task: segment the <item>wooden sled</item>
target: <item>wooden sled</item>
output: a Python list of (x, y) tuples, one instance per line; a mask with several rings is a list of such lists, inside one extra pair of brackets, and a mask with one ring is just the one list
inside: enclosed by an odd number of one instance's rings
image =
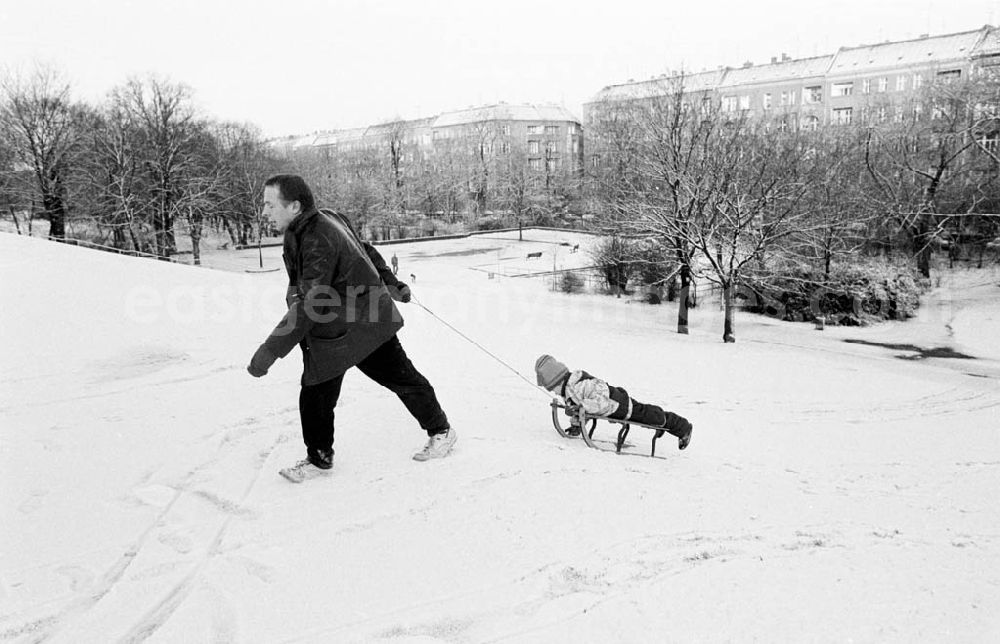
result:
[(634, 425), (647, 428), (654, 432), (651, 444), (650, 457), (655, 457), (656, 441), (666, 433), (663, 427), (658, 427), (632, 421), (587, 413), (583, 408), (577, 405), (553, 399), (551, 403), (552, 417), (553, 424), (557, 432), (564, 438), (576, 438), (561, 425), (560, 415), (578, 418), (581, 429), (580, 435), (589, 447), (606, 451), (611, 451), (598, 446), (593, 436), (598, 420), (602, 420), (620, 425), (615, 446), (615, 452), (621, 454), (631, 427)]

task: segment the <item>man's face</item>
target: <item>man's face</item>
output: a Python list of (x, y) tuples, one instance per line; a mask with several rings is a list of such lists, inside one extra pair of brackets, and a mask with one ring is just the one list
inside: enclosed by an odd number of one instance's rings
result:
[(263, 216), (268, 218), (274, 222), (279, 231), (284, 232), (293, 219), (301, 212), (301, 206), (298, 201), (284, 202), (281, 198), (279, 186), (265, 186), (264, 197)]

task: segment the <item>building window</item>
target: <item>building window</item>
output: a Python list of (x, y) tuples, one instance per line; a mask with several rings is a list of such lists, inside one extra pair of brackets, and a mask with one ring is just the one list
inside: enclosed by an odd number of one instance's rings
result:
[(501, 128), (501, 133), (506, 136), (509, 136), (511, 133), (511, 129), (510, 124), (504, 124)]
[(880, 106), (878, 109), (878, 121), (881, 123), (887, 121), (887, 111), (886, 106)]
[(977, 140), (982, 149), (992, 154), (996, 155), (1000, 149), (1000, 135), (996, 134), (990, 135), (983, 135)]
[(765, 93), (763, 96), (763, 109), (771, 109), (772, 105), (772, 93)]
[(551, 136), (557, 136), (559, 132), (559, 126), (544, 126), (544, 134)]
[(528, 140), (528, 150), (529, 154), (539, 154), (539, 140)]
[(542, 160), (538, 158), (529, 159), (529, 167), (531, 170), (540, 171), (542, 168)]
[(804, 127), (807, 130), (814, 131), (818, 130), (819, 126), (819, 119), (816, 115), (811, 115), (806, 117)]
[(885, 76), (878, 79), (878, 92), (883, 93), (887, 91), (888, 84), (888, 80)]
[(852, 123), (853, 108), (838, 108), (833, 110), (832, 117), (832, 123), (839, 125), (848, 125)]
[(783, 90), (780, 97), (780, 105), (785, 106), (790, 105), (789, 97), (789, 93)]
[(560, 170), (560, 159), (557, 158), (553, 159), (546, 159), (546, 170), (549, 172), (554, 172)]
[(503, 141), (499, 143), (499, 150), (500, 154), (509, 154), (510, 150), (510, 146), (509, 142)]
[(722, 107), (723, 111), (728, 112), (735, 112), (737, 108), (737, 97), (733, 96), (727, 96), (723, 98)]
[(739, 97), (739, 110), (750, 110), (750, 99), (751, 99), (750, 95), (743, 95)]
[(571, 134), (576, 134), (577, 132), (577, 128), (576, 124), (570, 124), (568, 127), (568, 133)]
[(579, 140), (575, 138), (573, 138), (572, 143), (572, 154), (576, 155), (579, 151)]
[(591, 165), (593, 168), (597, 168), (601, 166), (601, 159), (600, 155), (593, 155), (591, 158)]
[(835, 83), (831, 85), (831, 96), (837, 97), (844, 96), (849, 96), (853, 94), (853, 82), (846, 82), (844, 83)]
[(864, 79), (862, 85), (862, 93), (867, 94), (871, 93), (871, 79)]
[(914, 74), (912, 78), (912, 87), (914, 90), (918, 89), (922, 86), (923, 82), (923, 77), (918, 74)]
[(529, 125), (527, 128), (527, 134), (539, 135), (544, 133), (544, 128), (540, 125)]
[(557, 142), (553, 141), (545, 141), (545, 150), (546, 154), (552, 154), (558, 152), (558, 146)]
[(901, 75), (896, 78), (896, 91), (905, 91), (906, 87), (906, 76)]
[(961, 70), (948, 70), (946, 71), (942, 71), (937, 73), (937, 78), (944, 82), (951, 82), (959, 80), (961, 76)]
[(822, 103), (822, 86), (812, 86), (804, 88), (803, 94), (803, 104), (815, 104)]

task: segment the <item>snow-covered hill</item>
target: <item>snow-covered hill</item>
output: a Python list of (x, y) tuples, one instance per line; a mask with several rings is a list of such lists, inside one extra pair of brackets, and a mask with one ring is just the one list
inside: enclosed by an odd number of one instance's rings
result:
[[(433, 463), (411, 461), (425, 437), (395, 398), (352, 370), (338, 408), (335, 469), (328, 479), (292, 486), (275, 472), (302, 455), (297, 412), (299, 357), (293, 353), (259, 381), (244, 372), (248, 358), (283, 312), (283, 274), (222, 272), (128, 258), (0, 234), (0, 356), (0, 642), (304, 642), (997, 641), (1000, 637), (1000, 510), (994, 497), (1000, 483), (1000, 279), (995, 272), (949, 274), (913, 323), (823, 331), (741, 314), (734, 346), (720, 342), (720, 312), (709, 304), (694, 311), (691, 336), (672, 333), (675, 310), (605, 296), (552, 293), (539, 280), (503, 278), (488, 264), (521, 264), (525, 244), (556, 244), (538, 233), (522, 245), (504, 236), (393, 246), (421, 304), (405, 305), (402, 344), (435, 386), (460, 439), (452, 457)], [(661, 440), (657, 459), (601, 453), (559, 437), (551, 427), (547, 397), (482, 349), (529, 377), (535, 358), (544, 352), (626, 387), (635, 398), (663, 404), (695, 422), (694, 440), (684, 453)], [(974, 358), (928, 358), (918, 351), (942, 345)], [(586, 261), (562, 246), (556, 263)], [(483, 346), (476, 347), (432, 316), (429, 310)], [(645, 449), (647, 436), (637, 427), (634, 452)]]

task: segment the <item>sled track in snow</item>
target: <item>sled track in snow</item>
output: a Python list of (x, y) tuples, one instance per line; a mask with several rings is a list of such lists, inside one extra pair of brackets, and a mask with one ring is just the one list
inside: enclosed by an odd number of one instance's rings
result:
[[(193, 566), (190, 572), (170, 589), (164, 597), (135, 623), (121, 641), (131, 644), (144, 641), (161, 628), (180, 606), (193, 589), (200, 574), (219, 552), (219, 546), (233, 519), (243, 515), (241, 513), (225, 512), (227, 515), (213, 537), (209, 545)], [(284, 437), (279, 435), (267, 450), (262, 453), (255, 473), (235, 506), (243, 509), (244, 504), (259, 480), (271, 455), (278, 446), (284, 442)]]
[[(95, 589), (89, 589), (84, 596), (71, 600), (69, 604), (54, 614), (9, 627), (0, 632), (0, 640), (11, 639), (34, 633), (34, 637), (27, 640), (34, 644), (46, 642), (63, 632), (70, 621), (84, 614), (96, 606), (116, 587), (140, 553), (151, 536), (161, 525), (187, 491), (186, 484), (175, 487), (173, 496), (155, 516), (144, 531), (117, 561), (107, 569)], [(209, 546), (193, 565), (191, 571), (175, 584), (155, 606), (144, 614), (128, 632), (123, 641), (132, 642), (144, 641), (159, 629), (177, 609), (192, 590), (200, 572), (217, 553), (219, 545), (233, 519), (246, 516), (244, 502), (256, 485), (271, 454), (286, 439), (280, 434), (266, 451), (261, 453), (257, 469), (238, 502), (224, 506), (203, 493), (193, 492), (198, 497), (214, 506), (221, 513), (227, 515), (213, 537)], [(194, 468), (188, 476), (204, 469), (204, 464)], [(231, 512), (229, 505), (240, 510)]]

